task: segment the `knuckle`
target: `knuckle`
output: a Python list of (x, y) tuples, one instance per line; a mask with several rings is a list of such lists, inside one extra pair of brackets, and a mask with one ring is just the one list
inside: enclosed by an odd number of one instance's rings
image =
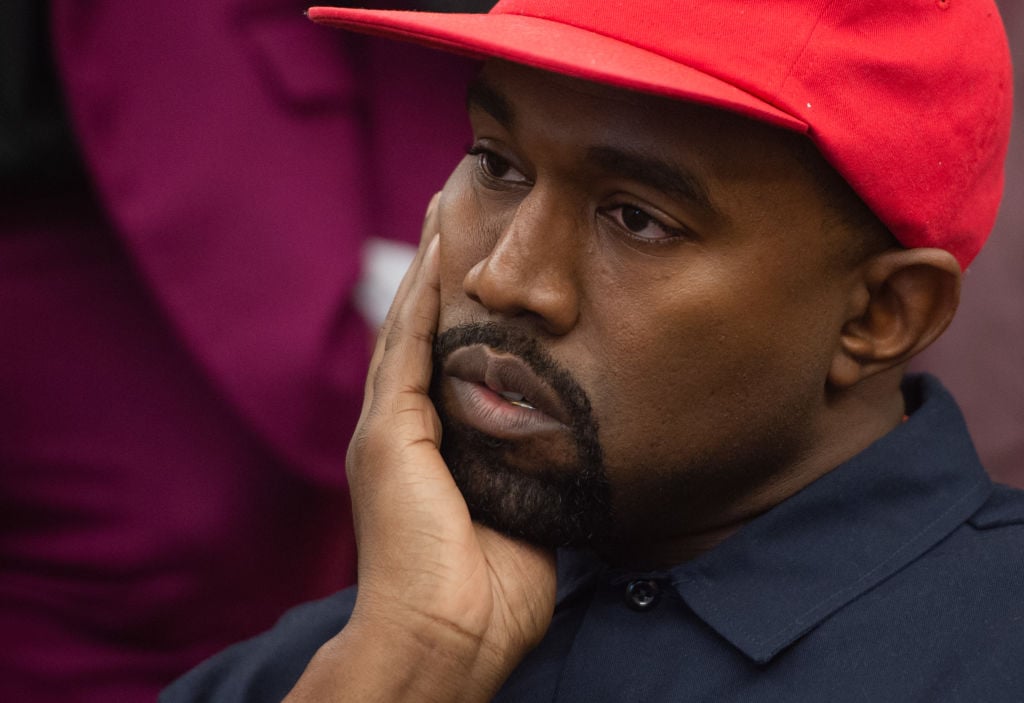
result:
[(350, 475), (365, 463), (372, 463), (374, 457), (379, 457), (388, 447), (388, 443), (386, 433), (380, 431), (380, 427), (374, 427), (379, 423), (362, 422), (351, 439), (346, 455), (346, 470)]

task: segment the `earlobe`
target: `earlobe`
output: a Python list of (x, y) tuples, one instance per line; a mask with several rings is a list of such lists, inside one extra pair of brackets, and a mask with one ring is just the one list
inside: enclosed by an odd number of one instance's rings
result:
[(868, 377), (903, 364), (932, 343), (945, 329), (952, 319), (959, 301), (961, 273), (958, 263), (950, 253), (939, 249), (917, 248), (884, 251), (864, 261), (856, 290), (851, 293), (851, 313), (841, 332), (840, 340), (829, 374), (829, 381), (834, 387), (847, 388)]

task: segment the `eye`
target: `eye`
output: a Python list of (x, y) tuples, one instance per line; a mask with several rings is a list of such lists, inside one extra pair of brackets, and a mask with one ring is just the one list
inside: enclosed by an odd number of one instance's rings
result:
[(479, 170), (489, 179), (509, 183), (525, 183), (529, 180), (511, 164), (508, 160), (494, 152), (479, 145), (475, 145), (466, 151), (470, 156), (476, 156)]
[(687, 236), (687, 230), (681, 227), (677, 227), (666, 223), (659, 218), (636, 206), (628, 204), (623, 204), (604, 209), (604, 214), (634, 237), (643, 240), (652, 242)]

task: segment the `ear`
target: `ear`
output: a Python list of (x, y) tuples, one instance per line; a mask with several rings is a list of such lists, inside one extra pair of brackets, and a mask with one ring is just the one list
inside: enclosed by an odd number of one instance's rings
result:
[(841, 331), (840, 342), (829, 371), (829, 382), (837, 388), (847, 388), (868, 377), (905, 363), (935, 340), (951, 322), (959, 302), (961, 271), (956, 259), (947, 251), (927, 248), (891, 249), (867, 259), (860, 268), (856, 288), (851, 294), (849, 316)]

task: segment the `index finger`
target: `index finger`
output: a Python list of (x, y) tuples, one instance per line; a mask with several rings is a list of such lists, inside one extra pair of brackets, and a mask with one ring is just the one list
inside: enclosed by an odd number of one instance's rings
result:
[(385, 326), (381, 329), (368, 372), (361, 422), (378, 407), (378, 394), (389, 389), (406, 389), (422, 395), (425, 402), (430, 403), (426, 396), (431, 378), (433, 341), (437, 325), (440, 303), (438, 261), (439, 237), (435, 235), (406, 275), (402, 288), (393, 303)]
[(369, 365), (366, 383), (364, 387), (363, 415), (373, 400), (374, 381), (395, 319), (401, 306), (409, 295), (409, 291), (422, 265), (423, 258), (433, 238), (439, 233), (437, 213), (441, 192), (437, 192), (432, 197), (427, 207), (421, 232), (420, 244), (414, 258), (402, 279), (383, 323), (378, 331), (377, 341)]

